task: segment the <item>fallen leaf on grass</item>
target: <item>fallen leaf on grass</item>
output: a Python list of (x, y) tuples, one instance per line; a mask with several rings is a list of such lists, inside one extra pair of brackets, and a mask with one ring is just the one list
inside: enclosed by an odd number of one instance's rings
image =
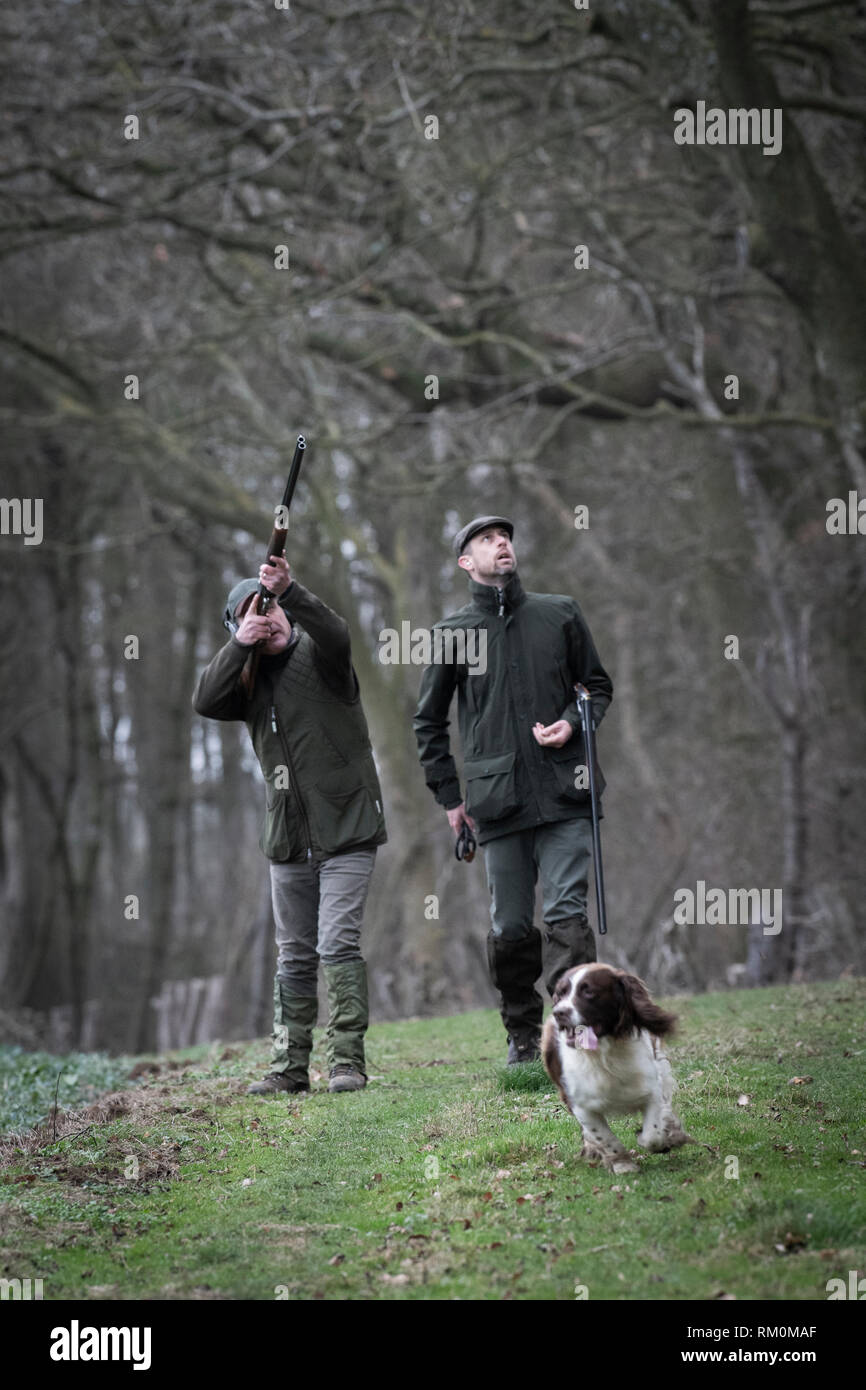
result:
[(739, 1106), (748, 1106), (750, 1103), (750, 1095), (743, 1093), (738, 1097), (737, 1104)]
[(795, 1076), (789, 1079), (788, 1084), (791, 1085), (803, 1085), (812, 1082), (813, 1077), (809, 1075), (804, 1076)]
[(337, 1266), (343, 1263), (346, 1257), (343, 1253), (338, 1253), (329, 1259), (328, 1264), (331, 1266)]

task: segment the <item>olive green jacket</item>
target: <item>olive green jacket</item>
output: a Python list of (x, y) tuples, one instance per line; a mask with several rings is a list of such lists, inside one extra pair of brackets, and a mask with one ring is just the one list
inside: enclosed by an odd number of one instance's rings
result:
[(219, 651), (201, 675), (192, 700), (197, 713), (218, 720), (245, 721), (266, 782), (266, 816), (259, 845), (270, 860), (295, 861), (314, 856), (318, 858), (381, 844), (387, 839), (381, 793), (351, 657), (349, 632), (346, 622), (295, 580), (280, 600), (294, 627), (289, 649), (275, 657), (261, 657), (253, 698), (248, 700), (238, 682), (250, 650), (233, 638)]
[[(428, 665), (423, 675), (414, 726), (425, 779), (439, 804), (451, 810), (463, 800), (448, 733), (449, 709), (456, 690), (466, 785), (466, 811), (477, 822), (479, 843), (544, 823), (591, 816), (590, 792), (584, 788), (586, 756), (573, 687), (576, 681), (586, 686), (592, 698), (594, 722), (597, 727), (612, 698), (613, 685), (602, 664), (576, 601), (564, 595), (527, 593), (515, 572), (502, 589), (471, 581), (469, 604), (434, 626), (431, 647), (435, 654), (437, 629), (478, 629), (477, 644), (486, 632), (486, 673), (471, 674), (471, 665), (454, 661)], [(562, 748), (541, 747), (532, 736), (532, 725), (539, 721), (545, 726), (565, 718), (575, 732)], [(439, 639), (442, 652), (454, 654), (458, 645)], [(466, 641), (470, 656), (482, 650)], [(605, 786), (599, 769), (599, 792)]]

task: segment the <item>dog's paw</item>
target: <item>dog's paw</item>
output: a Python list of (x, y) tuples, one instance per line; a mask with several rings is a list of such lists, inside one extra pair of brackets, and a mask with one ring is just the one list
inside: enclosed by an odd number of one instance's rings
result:
[(638, 1171), (638, 1166), (626, 1150), (610, 1150), (585, 1140), (580, 1157), (592, 1166), (602, 1166), (609, 1171), (618, 1174)]
[(672, 1149), (677, 1148), (692, 1143), (697, 1142), (681, 1128), (678, 1127), (669, 1131), (666, 1136), (667, 1148)]
[(637, 1137), (638, 1144), (649, 1152), (654, 1153), (665, 1153), (689, 1143), (696, 1142), (684, 1130), (676, 1117), (670, 1117), (661, 1125), (660, 1129), (654, 1129), (647, 1132), (641, 1131)]

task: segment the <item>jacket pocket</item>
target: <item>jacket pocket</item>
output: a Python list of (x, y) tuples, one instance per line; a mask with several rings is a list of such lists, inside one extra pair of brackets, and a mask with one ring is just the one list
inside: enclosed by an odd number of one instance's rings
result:
[(469, 814), (481, 821), (491, 822), (511, 815), (518, 807), (516, 783), (515, 753), (511, 752), (484, 758), (465, 760), (464, 769), (467, 784), (466, 807)]
[[(563, 747), (549, 751), (549, 762), (553, 771), (559, 798), (565, 800), (578, 803), (588, 803), (590, 799), (589, 779), (586, 753), (582, 734), (575, 733)], [(597, 789), (600, 797), (606, 784), (596, 759)]]
[(274, 773), (266, 777), (266, 812), (259, 843), (264, 854), (270, 859), (276, 861), (284, 861), (296, 856), (302, 848), (303, 837), (299, 834), (293, 818), (289, 816), (290, 799), (286, 791), (274, 788)]
[(324, 774), (308, 795), (308, 807), (314, 826), (316, 840), (323, 853), (338, 853), (357, 843), (375, 839), (384, 828), (381, 804), (368, 785), (361, 783), (346, 787), (346, 772)]

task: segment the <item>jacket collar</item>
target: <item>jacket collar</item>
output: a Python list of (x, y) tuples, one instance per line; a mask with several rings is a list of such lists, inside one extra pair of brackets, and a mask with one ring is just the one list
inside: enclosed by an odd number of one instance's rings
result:
[[(483, 584), (470, 580), (470, 593), (475, 606), (492, 613), (498, 613), (500, 606), (500, 591), (497, 587)], [(525, 601), (526, 595), (516, 570), (508, 579), (502, 590), (505, 611), (510, 612)]]

